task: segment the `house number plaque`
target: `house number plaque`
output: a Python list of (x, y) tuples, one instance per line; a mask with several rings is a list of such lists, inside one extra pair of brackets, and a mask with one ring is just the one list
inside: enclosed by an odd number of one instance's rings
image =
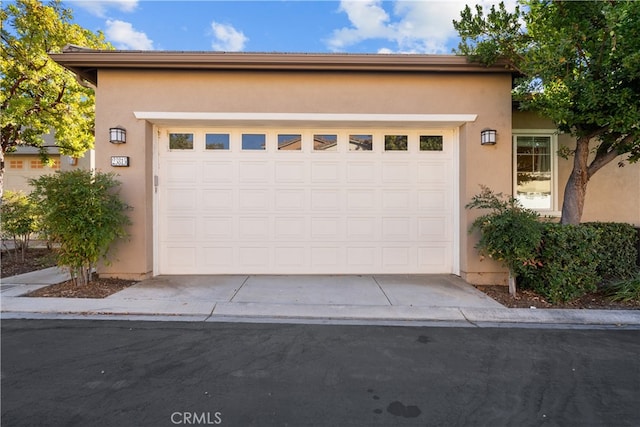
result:
[(129, 157), (127, 156), (112, 156), (111, 159), (111, 166), (114, 167), (128, 167), (130, 166), (129, 161)]

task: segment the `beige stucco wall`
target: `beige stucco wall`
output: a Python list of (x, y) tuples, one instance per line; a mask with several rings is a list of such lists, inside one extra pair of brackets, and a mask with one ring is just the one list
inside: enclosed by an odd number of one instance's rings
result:
[[(473, 284), (506, 284), (507, 277), (506, 270), (493, 260), (480, 257), (475, 247), (479, 237), (478, 231), (470, 234), (468, 230), (472, 222), (483, 213), (477, 210), (468, 210), (464, 208), (474, 195), (479, 193), (483, 184), (498, 193), (511, 194), (511, 159), (512, 155), (511, 142), (511, 111), (510, 78), (501, 86), (490, 88), (496, 92), (480, 100), (478, 107), (486, 116), (484, 120), (462, 126), (460, 132), (460, 199), (460, 242), (461, 252), (460, 269), (461, 277)], [(493, 146), (481, 146), (480, 141), (480, 131), (486, 127), (496, 128), (497, 132), (497, 143)]]
[[(586, 197), (582, 219), (583, 222), (598, 221), (625, 222), (640, 226), (640, 163), (630, 164), (624, 161), (625, 167), (619, 167), (618, 163), (624, 160), (627, 156), (620, 156), (594, 174), (588, 184)], [(554, 127), (551, 121), (531, 112), (513, 112), (513, 129), (553, 129)], [(565, 186), (573, 166), (573, 157), (567, 159), (558, 158), (558, 198), (559, 208), (561, 208)], [(575, 148), (575, 139), (568, 134), (559, 134), (558, 139), (559, 146), (565, 145), (571, 149)]]
[[(477, 213), (465, 211), (464, 206), (479, 189), (480, 182), (502, 192), (511, 192), (511, 103), (510, 99), (511, 77), (507, 74), (424, 74), (300, 72), (167, 71), (101, 70), (98, 76), (96, 115), (96, 166), (99, 170), (116, 172), (123, 183), (121, 195), (133, 208), (130, 215), (133, 222), (130, 240), (115, 245), (113, 264), (99, 268), (102, 275), (125, 277), (148, 277), (153, 270), (153, 127), (149, 122), (135, 119), (133, 111), (202, 112), (357, 113), (400, 114), (478, 114), (477, 120), (460, 127), (460, 202), (461, 275), (476, 281), (489, 281), (502, 276), (503, 270), (492, 261), (480, 261), (474, 248), (475, 238), (467, 233), (468, 226)], [(120, 145), (109, 144), (108, 129), (118, 125), (127, 130), (127, 143)], [(492, 147), (480, 146), (480, 131), (488, 127), (498, 130), (498, 144)], [(110, 166), (110, 157), (116, 155), (130, 156), (130, 168), (114, 168)]]

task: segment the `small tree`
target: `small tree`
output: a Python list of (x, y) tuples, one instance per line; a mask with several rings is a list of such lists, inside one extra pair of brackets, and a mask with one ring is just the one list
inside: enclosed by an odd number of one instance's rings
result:
[(3, 194), (0, 206), (2, 233), (2, 237), (11, 239), (14, 244), (14, 251), (16, 261), (20, 255), (21, 262), (25, 262), (25, 256), (29, 243), (31, 235), (38, 230), (38, 216), (34, 205), (25, 193), (21, 192), (8, 191)]
[(0, 112), (0, 196), (3, 188), (4, 155), (19, 146), (37, 147), (44, 161), (50, 161), (43, 137), (54, 130), (56, 143), (62, 154), (80, 156), (87, 150), (93, 147), (94, 137), (94, 91), (77, 80), (73, 73), (54, 62), (47, 54), (61, 52), (66, 45), (71, 44), (97, 49), (112, 49), (111, 45), (106, 42), (102, 33), (94, 33), (74, 23), (71, 11), (59, 0), (51, 0), (46, 4), (38, 0), (4, 1), (0, 16)]
[(595, 173), (615, 160), (619, 165), (640, 160), (640, 14), (640, 1), (576, 1), (520, 0), (522, 7), (516, 7), (513, 13), (507, 11), (503, 3), (491, 7), (487, 14), (479, 4), (474, 11), (468, 5), (461, 13), (461, 19), (453, 23), (462, 40), (455, 52), (486, 64), (493, 64), (501, 60), (520, 75), (513, 93), (521, 109), (539, 112), (553, 121), (561, 131), (571, 133), (576, 139), (575, 147), (559, 152), (563, 156), (574, 154), (573, 167), (565, 187), (561, 223), (579, 225), (582, 216), (588, 183)]
[(493, 212), (478, 217), (472, 224), (470, 231), (479, 230), (481, 234), (480, 239), (476, 247), (480, 253), (500, 262), (509, 269), (509, 291), (512, 296), (516, 296), (516, 279), (519, 275), (526, 274), (528, 268), (539, 264), (536, 258), (542, 235), (542, 226), (539, 220), (539, 215), (534, 211), (522, 207), (518, 200), (512, 197), (506, 197), (501, 193), (495, 194), (487, 187), (481, 186), (482, 190), (480, 194), (473, 197), (471, 202), (467, 204), (465, 208), (489, 209)]
[(34, 188), (32, 197), (40, 206), (43, 212), (43, 221), (52, 241), (59, 244), (57, 255), (57, 264), (68, 268), (75, 283), (86, 284), (90, 282), (92, 270), (100, 259), (106, 260), (109, 247), (114, 240), (127, 235), (125, 228), (131, 222), (125, 212), (129, 208), (119, 197), (117, 188), (120, 184), (112, 173), (105, 173), (82, 170), (75, 170), (47, 175), (30, 181)]

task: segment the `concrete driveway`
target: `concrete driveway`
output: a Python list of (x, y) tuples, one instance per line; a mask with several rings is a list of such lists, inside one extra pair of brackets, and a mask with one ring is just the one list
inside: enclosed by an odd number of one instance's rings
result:
[(502, 306), (458, 277), (450, 275), (231, 275), (225, 276), (187, 275), (185, 276), (160, 276), (142, 282), (109, 297), (113, 299), (194, 300), (222, 303), (243, 303), (305, 305), (393, 306), (455, 307), (497, 308)]

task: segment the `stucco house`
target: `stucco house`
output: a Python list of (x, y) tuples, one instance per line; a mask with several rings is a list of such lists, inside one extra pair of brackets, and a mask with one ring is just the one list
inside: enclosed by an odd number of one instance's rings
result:
[(49, 150), (49, 158), (53, 161), (52, 165), (43, 164), (38, 149), (34, 147), (21, 146), (16, 148), (14, 152), (6, 153), (5, 158), (5, 168), (3, 186), (4, 190), (13, 191), (19, 191), (26, 194), (30, 193), (32, 189), (29, 183), (29, 179), (35, 179), (43, 175), (50, 174), (61, 168), (61, 157), (57, 148), (53, 148)]
[(32, 179), (36, 179), (41, 176), (51, 174), (59, 170), (63, 171), (77, 168), (94, 169), (93, 159), (94, 160), (93, 150), (88, 150), (82, 158), (76, 158), (60, 154), (60, 149), (56, 146), (55, 133), (43, 135), (44, 142), (44, 146), (47, 150), (48, 155), (53, 163), (49, 165), (43, 163), (38, 148), (27, 146), (17, 146), (14, 151), (5, 153), (5, 169), (3, 186), (4, 190), (15, 191), (20, 191), (26, 194), (30, 193), (33, 189), (29, 182)]
[[(503, 66), (485, 67), (451, 55), (398, 55), (103, 51), (71, 49), (51, 57), (96, 87), (96, 168), (119, 173), (123, 197), (133, 208), (130, 240), (118, 242), (113, 263), (100, 269), (103, 275), (132, 278), (171, 274), (455, 274), (474, 284), (503, 282), (505, 270), (491, 260), (481, 260), (474, 247), (477, 237), (467, 231), (477, 213), (464, 207), (483, 184), (498, 192), (513, 194), (545, 215), (558, 215), (571, 162), (556, 157), (558, 145), (570, 143), (569, 135), (560, 135), (549, 122), (531, 113), (513, 112), (511, 94), (513, 74)], [(640, 226), (640, 165), (620, 168), (610, 164), (590, 182), (583, 220), (626, 221)]]

